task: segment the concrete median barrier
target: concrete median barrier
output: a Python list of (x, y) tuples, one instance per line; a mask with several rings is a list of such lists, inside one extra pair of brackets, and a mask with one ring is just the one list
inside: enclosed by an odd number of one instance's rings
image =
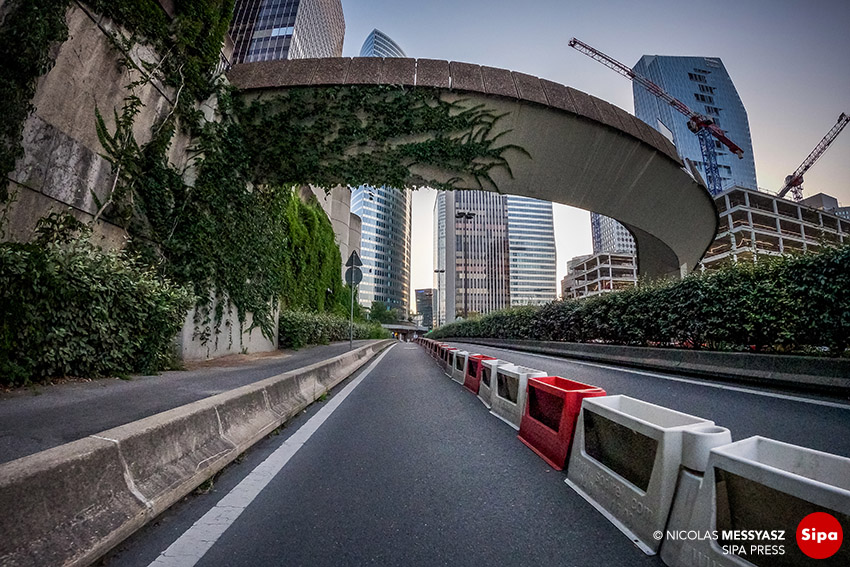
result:
[(239, 454), (354, 372), (395, 341), (385, 340), (366, 345), (322, 363), (287, 372), (238, 389), (207, 398), (61, 446), (3, 464), (0, 471), (0, 567), (61, 565), (66, 566), (88, 565), (235, 459)]
[(656, 554), (662, 542), (657, 533), (663, 534), (671, 507), (682, 461), (682, 439), (684, 431), (705, 426), (713, 426), (714, 422), (625, 396), (584, 398), (577, 423), (573, 449), (570, 456), (567, 483), (605, 516), (647, 554)]

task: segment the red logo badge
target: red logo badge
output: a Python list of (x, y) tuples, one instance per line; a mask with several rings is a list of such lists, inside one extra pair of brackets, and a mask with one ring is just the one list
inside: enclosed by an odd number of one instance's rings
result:
[(796, 537), (799, 548), (806, 556), (816, 559), (823, 559), (831, 557), (840, 549), (843, 539), (843, 529), (837, 519), (828, 513), (816, 512), (805, 517), (797, 527)]

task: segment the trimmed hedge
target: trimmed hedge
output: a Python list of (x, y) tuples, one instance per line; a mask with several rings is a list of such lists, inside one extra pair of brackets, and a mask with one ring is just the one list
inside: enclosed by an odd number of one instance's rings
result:
[(85, 234), (75, 237), (60, 237), (53, 229), (85, 230), (72, 219), (53, 216), (42, 222), (42, 235), (31, 244), (0, 243), (0, 385), (17, 386), (52, 377), (99, 377), (151, 372), (174, 365), (174, 337), (183, 325), (185, 315), (192, 302), (187, 292), (121, 252), (106, 252), (89, 243)]
[[(349, 340), (349, 319), (326, 313), (315, 313), (300, 311), (285, 311), (280, 314), (279, 325), (279, 348), (299, 348), (307, 345), (320, 344), (326, 344), (333, 341)], [(376, 323), (370, 323), (354, 322), (354, 339), (381, 339), (390, 338), (390, 333)]]
[(458, 337), (476, 337), (606, 343), (611, 344), (691, 347), (717, 350), (816, 353), (827, 351), (834, 356), (842, 355), (850, 344), (850, 246), (823, 249), (820, 253), (782, 257), (760, 257), (758, 263), (740, 263), (702, 274), (692, 274), (679, 281), (644, 284), (637, 288), (581, 300), (556, 301), (541, 307), (524, 307), (495, 312), (476, 319), (449, 324), (429, 334), (431, 338)]

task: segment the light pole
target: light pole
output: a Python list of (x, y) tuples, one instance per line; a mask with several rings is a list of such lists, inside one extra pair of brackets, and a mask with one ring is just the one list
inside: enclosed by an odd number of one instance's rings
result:
[(468, 319), (468, 281), (469, 277), (467, 260), (466, 245), (468, 221), (473, 219), (477, 213), (472, 212), (456, 211), (456, 219), (463, 220), (462, 251), (464, 270), (464, 320)]

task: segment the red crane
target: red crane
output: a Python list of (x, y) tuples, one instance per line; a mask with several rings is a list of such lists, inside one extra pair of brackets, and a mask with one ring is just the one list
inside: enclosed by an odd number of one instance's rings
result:
[(709, 191), (713, 196), (723, 191), (717, 163), (717, 159), (713, 137), (718, 140), (740, 159), (743, 155), (743, 150), (728, 138), (723, 130), (716, 125), (714, 119), (691, 110), (687, 105), (669, 94), (656, 84), (648, 79), (636, 73), (632, 69), (577, 39), (572, 37), (568, 45), (644, 87), (652, 94), (666, 102), (689, 119), (687, 124), (688, 128), (698, 136), (703, 157)]
[(850, 121), (850, 116), (844, 113), (839, 116), (837, 123), (832, 128), (812, 151), (803, 163), (790, 175), (785, 178), (785, 184), (778, 194), (778, 197), (784, 197), (790, 190), (796, 202), (802, 200), (802, 190), (803, 176), (808, 170), (821, 156), (827, 149)]

